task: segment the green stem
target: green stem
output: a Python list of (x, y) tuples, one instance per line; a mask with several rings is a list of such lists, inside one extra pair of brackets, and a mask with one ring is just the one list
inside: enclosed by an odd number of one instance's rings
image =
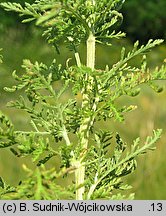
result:
[(90, 34), (87, 41), (87, 67), (89, 67), (93, 70), (94, 70), (95, 60), (95, 37), (91, 32)]
[(81, 65), (80, 57), (78, 52), (75, 52), (75, 56), (76, 62), (78, 67), (82, 66)]
[(35, 199), (38, 200), (42, 199), (42, 180), (41, 175), (39, 169), (37, 169), (36, 177), (37, 179), (37, 188), (35, 194)]
[[(85, 165), (82, 164), (82, 162), (86, 153), (88, 147), (89, 135), (89, 130), (93, 123), (92, 124), (93, 119), (91, 115), (90, 117), (88, 114), (91, 108), (90, 103), (90, 98), (89, 93), (91, 92), (92, 88), (93, 81), (93, 77), (87, 74), (85, 80), (89, 83), (82, 91), (83, 93), (82, 108), (85, 117), (83, 118), (82, 123), (79, 130), (79, 144), (81, 148), (81, 151), (79, 159), (75, 164), (77, 168), (75, 172), (76, 190), (76, 200), (83, 200), (83, 197), (85, 189), (84, 185), (85, 177)], [(95, 38), (91, 32), (87, 40), (87, 67), (89, 67), (93, 70), (94, 70), (95, 62)]]

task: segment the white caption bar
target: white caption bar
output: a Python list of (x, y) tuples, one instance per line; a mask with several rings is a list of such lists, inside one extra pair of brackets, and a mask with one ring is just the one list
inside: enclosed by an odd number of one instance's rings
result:
[(46, 215), (47, 216), (66, 216), (73, 215), (71, 216), (78, 215), (89, 215), (94, 216), (98, 215), (129, 216), (135, 216), (139, 215), (148, 216), (156, 216), (160, 215), (161, 216), (166, 215), (166, 200), (140, 200), (128, 201), (124, 200), (120, 201), (106, 201), (102, 200), (98, 201), (73, 201), (75, 200), (69, 201), (65, 200), (55, 201), (23, 201), (25, 200), (20, 201), (10, 200), (6, 201), (1, 199), (0, 204), (0, 216), (11, 215), (23, 216), (25, 215), (42, 216)]

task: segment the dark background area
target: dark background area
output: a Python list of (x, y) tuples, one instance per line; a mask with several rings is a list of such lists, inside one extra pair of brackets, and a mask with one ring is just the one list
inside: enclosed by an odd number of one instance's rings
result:
[(124, 17), (124, 21), (122, 25), (122, 29), (127, 33), (127, 35), (132, 41), (139, 40), (143, 43), (152, 38), (153, 39), (161, 38), (166, 39), (166, 1), (164, 0), (146, 0), (148, 1), (142, 0), (126, 0), (126, 1), (122, 9), (122, 12)]

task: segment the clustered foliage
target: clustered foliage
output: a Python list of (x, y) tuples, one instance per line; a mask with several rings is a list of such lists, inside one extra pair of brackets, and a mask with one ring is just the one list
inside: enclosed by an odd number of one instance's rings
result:
[[(137, 41), (129, 53), (123, 47), (119, 61), (113, 65), (107, 66), (105, 70), (95, 70), (95, 43), (100, 43), (110, 45), (113, 38), (119, 39), (126, 34), (114, 31), (114, 26), (122, 20), (122, 15), (118, 12), (124, 1), (120, 0), (42, 0), (37, 0), (32, 4), (25, 3), (24, 7), (17, 3), (4, 3), (0, 4), (7, 10), (17, 12), (24, 17), (23, 23), (36, 20), (36, 24), (42, 27), (47, 41), (59, 50), (60, 44), (64, 43), (75, 53), (76, 65), (70, 66), (66, 63), (66, 68), (62, 68), (54, 59), (50, 66), (37, 62), (33, 63), (24, 59), (22, 68), (24, 72), (20, 78), (14, 70), (13, 75), (18, 84), (4, 89), (9, 92), (24, 90), (27, 98), (21, 96), (18, 100), (10, 102), (8, 106), (23, 110), (30, 115), (32, 129), (28, 131), (17, 130), (5, 114), (0, 113), (0, 148), (9, 148), (13, 154), (19, 157), (31, 157), (36, 167), (34, 171), (24, 165), (24, 169), (28, 172), (28, 178), (22, 181), (15, 187), (7, 185), (1, 177), (0, 182), (0, 195), (2, 199), (116, 199), (133, 198), (133, 193), (126, 197), (122, 190), (127, 190), (132, 187), (125, 184), (122, 178), (134, 171), (137, 167), (136, 160), (137, 156), (155, 148), (154, 144), (161, 137), (161, 130), (153, 131), (153, 135), (148, 137), (142, 146), (138, 137), (130, 146), (123, 141), (119, 133), (114, 134), (110, 131), (102, 130), (95, 126), (97, 122), (113, 119), (121, 122), (124, 121), (124, 114), (134, 110), (135, 106), (129, 106), (117, 107), (116, 100), (123, 95), (135, 96), (139, 94), (141, 84), (146, 83), (159, 93), (162, 89), (153, 82), (157, 80), (166, 79), (166, 66), (157, 67), (153, 72), (148, 69), (146, 61), (146, 53), (155, 46), (161, 44), (164, 40), (151, 40), (145, 45), (140, 46)], [(87, 65), (82, 65), (77, 48), (81, 42), (87, 42)], [(131, 67), (130, 60), (142, 54), (142, 61), (139, 67)], [(51, 159), (60, 160), (60, 165), (53, 164), (53, 168), (47, 169), (44, 165)], [(60, 180), (68, 178), (68, 186), (60, 185)], [(71, 93), (71, 99), (65, 100), (64, 96), (70, 89)], [(56, 87), (61, 84), (61, 89)]]

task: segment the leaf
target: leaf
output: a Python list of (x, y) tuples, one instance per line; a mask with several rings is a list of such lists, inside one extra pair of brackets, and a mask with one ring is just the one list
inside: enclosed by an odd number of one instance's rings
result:
[(47, 162), (54, 156), (56, 155), (54, 153), (50, 153), (49, 155), (42, 159), (38, 161), (37, 166), (41, 166), (41, 165), (46, 163)]
[(28, 19), (24, 19), (22, 22), (22, 23), (26, 23), (36, 20), (36, 18), (26, 18)]
[(42, 16), (37, 20), (36, 25), (40, 25), (44, 23), (49, 21), (49, 20), (54, 18), (58, 16), (59, 12), (58, 10), (53, 10), (48, 13), (44, 13), (46, 14)]
[(0, 187), (4, 189), (5, 188), (5, 184), (1, 176), (0, 179)]
[[(0, 63), (2, 63), (2, 55), (0, 55)], [(3, 49), (0, 49), (0, 53), (2, 50)]]
[(163, 91), (163, 87), (151, 82), (148, 83), (151, 88), (157, 93), (161, 93)]
[(10, 150), (15, 156), (20, 157), (20, 153), (17, 152), (14, 148), (10, 148)]

